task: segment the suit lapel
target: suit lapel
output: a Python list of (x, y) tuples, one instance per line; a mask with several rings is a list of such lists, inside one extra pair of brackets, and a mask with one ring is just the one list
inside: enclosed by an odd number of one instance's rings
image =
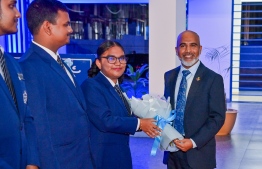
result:
[(175, 101), (175, 93), (176, 83), (178, 76), (178, 74), (180, 70), (180, 65), (179, 67), (175, 69), (176, 70), (172, 72), (170, 80), (170, 101), (172, 109), (175, 109), (174, 105)]
[(188, 107), (190, 107), (190, 106), (193, 102), (193, 101), (196, 96), (195, 92), (196, 93), (197, 92), (200, 85), (203, 81), (202, 81), (198, 79), (202, 79), (202, 76), (203, 78), (205, 68), (203, 64), (201, 62), (200, 64), (197, 71), (196, 72), (196, 73), (193, 80), (190, 88), (189, 91), (187, 98), (186, 107), (185, 112), (186, 112)]
[(65, 82), (74, 93), (76, 90), (76, 89), (73, 83), (67, 74), (62, 68), (61, 66), (57, 64), (55, 60), (53, 61), (55, 62), (50, 62), (50, 66), (56, 73), (60, 75), (60, 76)]
[[(14, 66), (10, 60), (9, 56), (5, 54), (4, 55), (6, 64), (8, 71), (10, 75), (11, 80), (13, 84), (16, 96), (17, 97), (19, 96), (17, 89), (15, 78), (17, 77), (16, 73), (14, 72), (15, 70), (14, 71)], [(17, 109), (17, 108), (10, 92), (3, 78), (1, 77), (0, 83), (6, 94), (12, 104), (15, 109)]]
[(6, 95), (10, 102), (12, 102), (12, 104), (15, 108), (15, 103), (14, 102), (10, 92), (9, 91), (9, 90), (3, 78), (2, 77), (1, 75), (0, 80), (0, 85), (2, 89)]
[[(75, 86), (67, 74), (57, 62), (44, 50), (38, 46), (33, 43), (31, 43), (31, 46), (34, 51), (38, 53), (38, 54), (43, 60), (44, 61), (48, 64), (49, 64), (51, 69), (58, 74), (65, 83), (72, 91), (83, 107), (85, 108), (85, 106), (84, 106), (80, 96), (78, 92), (80, 91), (76, 89), (78, 88), (76, 81), (74, 80), (75, 83)], [(65, 63), (65, 65), (68, 70), (68, 67)], [(75, 76), (71, 74), (73, 78), (74, 79), (74, 77)]]
[[(86, 107), (84, 106), (82, 101), (84, 100), (80, 98), (79, 92), (80, 92), (78, 88), (79, 88), (79, 87), (75, 80), (74, 80), (75, 86), (73, 83), (70, 78), (67, 74), (62, 68), (59, 64), (57, 64), (55, 60), (52, 62), (50, 62), (50, 65), (51, 67), (56, 73), (60, 75), (60, 77), (64, 80), (67, 85), (72, 91), (76, 97), (83, 107), (84, 108)], [(75, 78), (73, 77), (75, 76), (71, 74), (73, 79)]]
[(128, 111), (127, 111), (125, 106), (122, 100), (119, 96), (117, 92), (116, 92), (114, 88), (108, 80), (100, 73), (98, 73), (98, 75), (96, 77), (99, 81), (105, 85), (105, 88), (109, 88), (109, 90), (111, 94), (118, 102), (124, 111), (122, 112), (125, 112), (126, 115), (128, 115)]
[(119, 103), (120, 105), (121, 103), (121, 105), (125, 110), (126, 108), (124, 106), (124, 104), (122, 100), (119, 96), (118, 94), (113, 87), (110, 87), (110, 91), (111, 93), (114, 97)]
[[(83, 95), (82, 90), (80, 86), (75, 78), (75, 76), (68, 65), (62, 60), (63, 63), (66, 69), (67, 69), (71, 76), (74, 82), (74, 84), (69, 77), (67, 74), (67, 79), (69, 79), (70, 81), (67, 82), (69, 83), (68, 85), (73, 84), (73, 86), (71, 85), (73, 88), (71, 89), (76, 91), (75, 94), (77, 94), (77, 97), (80, 103), (84, 109), (85, 111), (86, 107), (86, 103), (85, 105), (86, 102), (83, 100), (85, 100)], [(70, 84), (69, 82), (71, 82)]]
[[(24, 79), (23, 80), (23, 75), (21, 70), (17, 65), (12, 62), (17, 62), (14, 60), (15, 61), (11, 61), (12, 58), (9, 58), (13, 56), (6, 56), (6, 63), (8, 67), (9, 72), (14, 88), (16, 96), (17, 106), (17, 107), (15, 105), (13, 98), (11, 97), (14, 107), (17, 108), (19, 109), (20, 118), (24, 117), (25, 110), (26, 106), (22, 106), (27, 103), (27, 96)], [(10, 94), (9, 94), (10, 96), (12, 95)]]

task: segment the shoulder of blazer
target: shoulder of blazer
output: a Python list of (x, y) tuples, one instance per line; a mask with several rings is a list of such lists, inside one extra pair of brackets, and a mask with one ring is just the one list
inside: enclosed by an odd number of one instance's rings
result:
[(165, 71), (164, 77), (167, 84), (170, 80), (175, 80), (173, 78), (178, 74), (180, 70), (180, 66), (179, 66), (175, 68), (166, 72)]
[(174, 75), (176, 72), (179, 73), (180, 69), (181, 66), (179, 66), (177, 67), (166, 72), (165, 71), (165, 76), (168, 77)]
[(99, 72), (94, 78), (94, 80), (98, 82), (100, 84), (109, 87), (107, 86), (112, 86), (110, 82), (108, 80), (103, 74)]
[[(29, 49), (24, 53), (26, 54), (23, 54), (19, 61), (19, 62), (23, 62), (24, 60), (31, 59), (29, 60), (43, 58), (41, 59), (47, 62), (48, 62), (52, 61), (52, 57), (50, 57), (52, 56), (48, 57), (49, 55), (45, 50), (33, 43), (31, 43)], [(39, 56), (40, 57), (35, 57), (35, 55)]]
[(90, 85), (95, 87), (96, 88), (100, 89), (109, 88), (111, 86), (112, 86), (108, 80), (100, 73), (98, 73), (95, 77), (91, 78), (87, 78), (86, 81), (85, 79), (81, 85), (82, 90), (86, 90), (86, 87), (90, 86)]
[[(21, 71), (19, 66), (16, 60), (13, 56), (8, 53), (5, 52), (4, 55), (5, 58), (7, 59), (15, 66), (20, 70), (18, 71)], [(9, 71), (10, 71), (10, 70), (9, 69)]]
[(215, 72), (207, 67), (201, 62), (200, 61), (199, 69), (198, 67), (197, 73), (200, 73), (206, 75), (204, 76), (212, 77), (217, 77), (218, 76), (223, 77), (221, 75)]

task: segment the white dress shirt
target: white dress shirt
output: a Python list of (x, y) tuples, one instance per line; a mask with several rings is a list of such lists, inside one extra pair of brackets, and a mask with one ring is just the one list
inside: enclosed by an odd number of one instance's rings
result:
[[(175, 92), (174, 96), (175, 95), (174, 99), (175, 103), (174, 104), (174, 108), (176, 108), (176, 104), (177, 98), (178, 93), (181, 81), (183, 76), (182, 71), (185, 70), (189, 70), (190, 72), (190, 74), (186, 77), (187, 81), (187, 85), (186, 96), (187, 99), (188, 93), (190, 88), (195, 75), (198, 68), (200, 64), (200, 63), (199, 59), (196, 64), (195, 64), (191, 67), (188, 69), (185, 68), (181, 65), (180, 71), (178, 75), (178, 77), (176, 83)], [(189, 140), (191, 140), (193, 144), (193, 148), (197, 147), (196, 143), (191, 139)]]

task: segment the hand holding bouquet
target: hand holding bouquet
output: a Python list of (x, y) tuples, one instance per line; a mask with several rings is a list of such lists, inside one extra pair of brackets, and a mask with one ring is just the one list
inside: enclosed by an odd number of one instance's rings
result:
[(175, 111), (171, 109), (170, 101), (165, 99), (166, 98), (161, 98), (157, 96), (153, 96), (148, 94), (142, 96), (142, 99), (138, 99), (134, 97), (132, 97), (129, 101), (132, 110), (135, 115), (141, 118), (153, 118), (155, 119), (157, 124), (156, 125), (162, 130), (161, 135), (161, 136), (156, 137), (151, 151), (151, 155), (155, 155), (156, 153), (157, 148), (164, 150), (173, 152), (178, 150), (178, 148), (173, 144), (173, 140), (178, 139), (183, 139), (183, 137), (172, 125), (173, 120), (174, 122), (175, 116)]

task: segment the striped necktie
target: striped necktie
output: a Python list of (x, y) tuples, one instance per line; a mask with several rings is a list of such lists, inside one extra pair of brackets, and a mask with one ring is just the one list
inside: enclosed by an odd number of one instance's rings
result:
[(76, 86), (74, 80), (74, 79), (70, 73), (71, 72), (67, 69), (66, 68), (60, 56), (58, 54), (57, 56), (57, 62), (62, 68), (68, 76), (76, 88)]
[(186, 100), (187, 82), (186, 78), (190, 73), (190, 71), (188, 70), (184, 70), (182, 71), (183, 75), (182, 80), (181, 80), (179, 89), (177, 97), (176, 106), (176, 116), (174, 125), (177, 131), (182, 134), (186, 134), (184, 132), (184, 124), (183, 126), (184, 120), (184, 113), (186, 104)]
[(0, 66), (1, 66), (4, 78), (5, 81), (7, 86), (14, 101), (17, 106), (17, 102), (15, 92), (12, 81), (11, 82), (11, 78), (8, 70), (6, 64), (5, 59), (1, 50), (0, 51)]
[(130, 105), (129, 105), (127, 100), (123, 94), (119, 86), (120, 85), (115, 85), (115, 87), (114, 87), (116, 91), (122, 100), (127, 110), (129, 115), (131, 115), (131, 110)]
[(58, 54), (57, 56), (57, 60), (58, 64), (62, 67), (64, 71), (66, 71), (63, 63), (62, 60)]

